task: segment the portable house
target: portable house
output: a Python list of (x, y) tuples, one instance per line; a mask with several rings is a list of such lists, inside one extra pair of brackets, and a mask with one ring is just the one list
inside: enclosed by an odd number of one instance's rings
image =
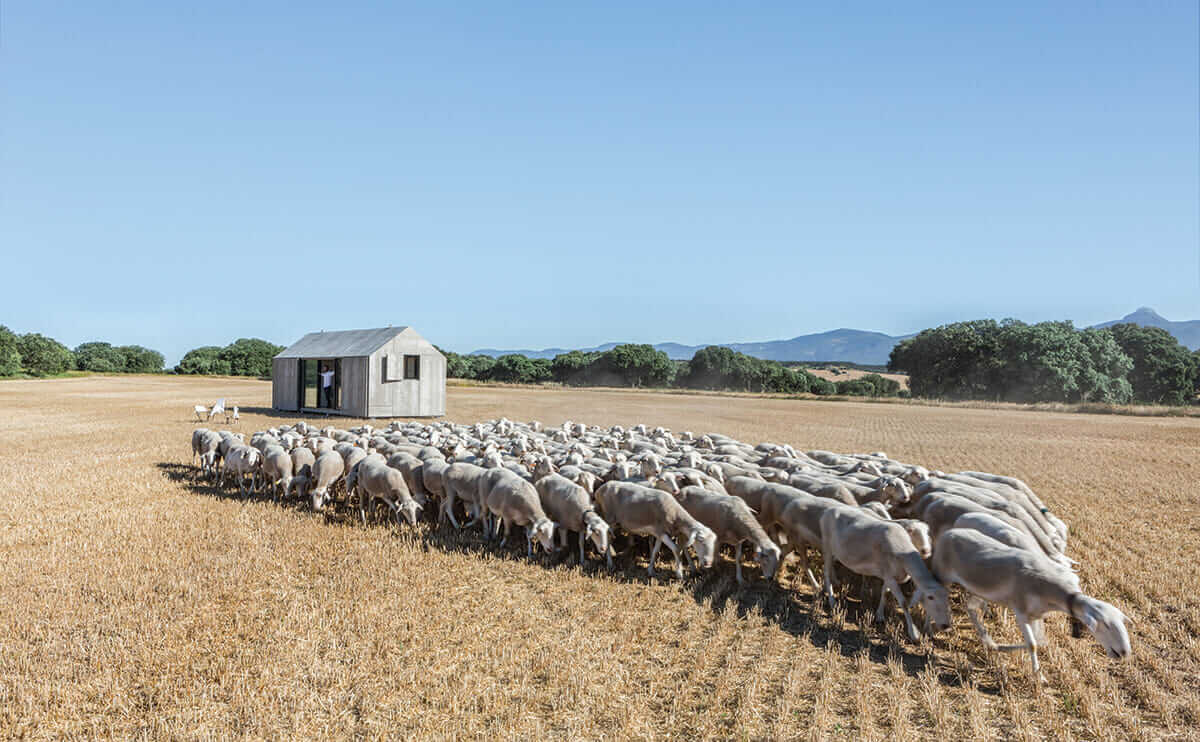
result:
[(445, 415), (446, 359), (436, 348), (409, 326), (372, 329), (309, 333), (273, 358), (273, 407), (278, 410), (335, 414), (358, 417), (431, 417)]

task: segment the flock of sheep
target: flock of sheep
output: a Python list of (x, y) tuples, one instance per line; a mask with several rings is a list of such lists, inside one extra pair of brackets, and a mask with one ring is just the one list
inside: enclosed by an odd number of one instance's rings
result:
[[(807, 581), (834, 606), (835, 564), (884, 583), (874, 619), (882, 622), (889, 593), (899, 605), (911, 640), (921, 636), (912, 616), (919, 605), (927, 633), (952, 627), (948, 585), (958, 585), (966, 591), (966, 612), (987, 649), (1030, 652), (1033, 676), (1041, 683), (1037, 647), (1044, 639), (1042, 617), (1057, 610), (1069, 614), (1076, 637), (1085, 626), (1114, 660), (1131, 655), (1125, 615), (1113, 605), (1083, 594), (1073, 561), (1065, 554), (1068, 530), (1022, 480), (981, 472), (946, 473), (893, 461), (883, 453), (845, 455), (770, 443), (752, 446), (714, 432), (698, 436), (643, 426), (601, 428), (568, 421), (556, 429), (502, 419), (474, 424), (393, 422), (384, 430), (365, 425), (346, 431), (328, 427), (318, 430), (303, 422), (254, 433), (247, 444), (242, 434), (198, 428), (192, 435), (193, 464), (198, 457), (202, 474), (222, 483), (234, 478), (243, 498), (263, 488), (278, 501), (295, 492), (317, 512), (340, 499), (366, 522), (382, 516), (415, 525), (423, 511), (459, 527), (481, 526), (489, 540), (522, 525), (529, 556), (537, 543), (549, 552), (566, 546), (569, 532), (576, 534), (581, 565), (590, 542), (613, 568), (612, 536), (619, 532), (651, 538), (650, 575), (662, 545), (673, 553), (675, 575), (683, 577), (681, 557), (694, 569), (711, 569), (721, 544), (734, 546), (736, 579), (743, 584), (742, 557), (747, 543), (766, 580), (774, 580), (789, 553), (798, 554)], [(1011, 608), (1024, 640), (1020, 645), (996, 645), (979, 614), (988, 601)], [(823, 581), (818, 583), (807, 560), (810, 546), (823, 554)], [(911, 598), (901, 590), (911, 581)]]

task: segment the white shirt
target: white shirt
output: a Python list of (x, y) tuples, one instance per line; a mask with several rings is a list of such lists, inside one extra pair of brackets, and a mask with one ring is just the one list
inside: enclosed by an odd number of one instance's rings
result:
[(334, 375), (334, 371), (326, 371), (319, 374), (322, 380), (322, 385), (325, 389), (332, 386), (332, 380)]

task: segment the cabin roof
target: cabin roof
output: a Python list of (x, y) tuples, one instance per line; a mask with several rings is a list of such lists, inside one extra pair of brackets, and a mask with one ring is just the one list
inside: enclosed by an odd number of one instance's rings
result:
[(414, 335), (419, 336), (407, 326), (390, 327), (356, 330), (311, 332), (307, 334), (275, 356), (275, 358), (336, 358), (369, 356), (399, 334), (409, 331)]

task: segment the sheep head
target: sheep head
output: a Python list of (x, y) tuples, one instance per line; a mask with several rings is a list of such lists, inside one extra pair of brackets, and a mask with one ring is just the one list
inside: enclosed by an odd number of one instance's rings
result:
[(1071, 613), (1097, 640), (1110, 658), (1124, 660), (1131, 656), (1130, 640), (1126, 628), (1128, 617), (1112, 604), (1084, 595), (1077, 595), (1070, 602)]
[[(918, 604), (922, 606), (924, 613), (926, 631), (932, 635), (951, 627), (951, 617), (948, 590), (939, 582), (925, 588), (917, 588), (909, 602), (910, 611)], [(909, 637), (915, 642), (920, 639), (919, 635)]]
[(610, 530), (608, 524), (601, 518), (597, 515), (591, 513), (590, 516), (585, 516), (585, 532), (583, 536), (585, 540), (590, 539), (593, 543), (598, 551), (603, 554), (607, 551), (610, 538)]
[(685, 546), (682, 548), (694, 547), (699, 564), (701, 569), (707, 569), (712, 566), (717, 549), (717, 541), (715, 533), (705, 526), (701, 525), (693, 529), (690, 533)]
[(554, 531), (554, 523), (547, 518), (539, 518), (530, 528), (530, 538), (538, 541), (547, 552), (554, 551), (553, 535)]
[(397, 508), (397, 520), (402, 517), (411, 525), (416, 525), (419, 513), (424, 508), (414, 499), (410, 497), (404, 498)]
[(759, 547), (756, 550), (756, 559), (760, 564), (764, 578), (768, 580), (772, 579), (778, 569), (780, 560), (781, 550), (776, 544), (770, 544), (767, 548)]

